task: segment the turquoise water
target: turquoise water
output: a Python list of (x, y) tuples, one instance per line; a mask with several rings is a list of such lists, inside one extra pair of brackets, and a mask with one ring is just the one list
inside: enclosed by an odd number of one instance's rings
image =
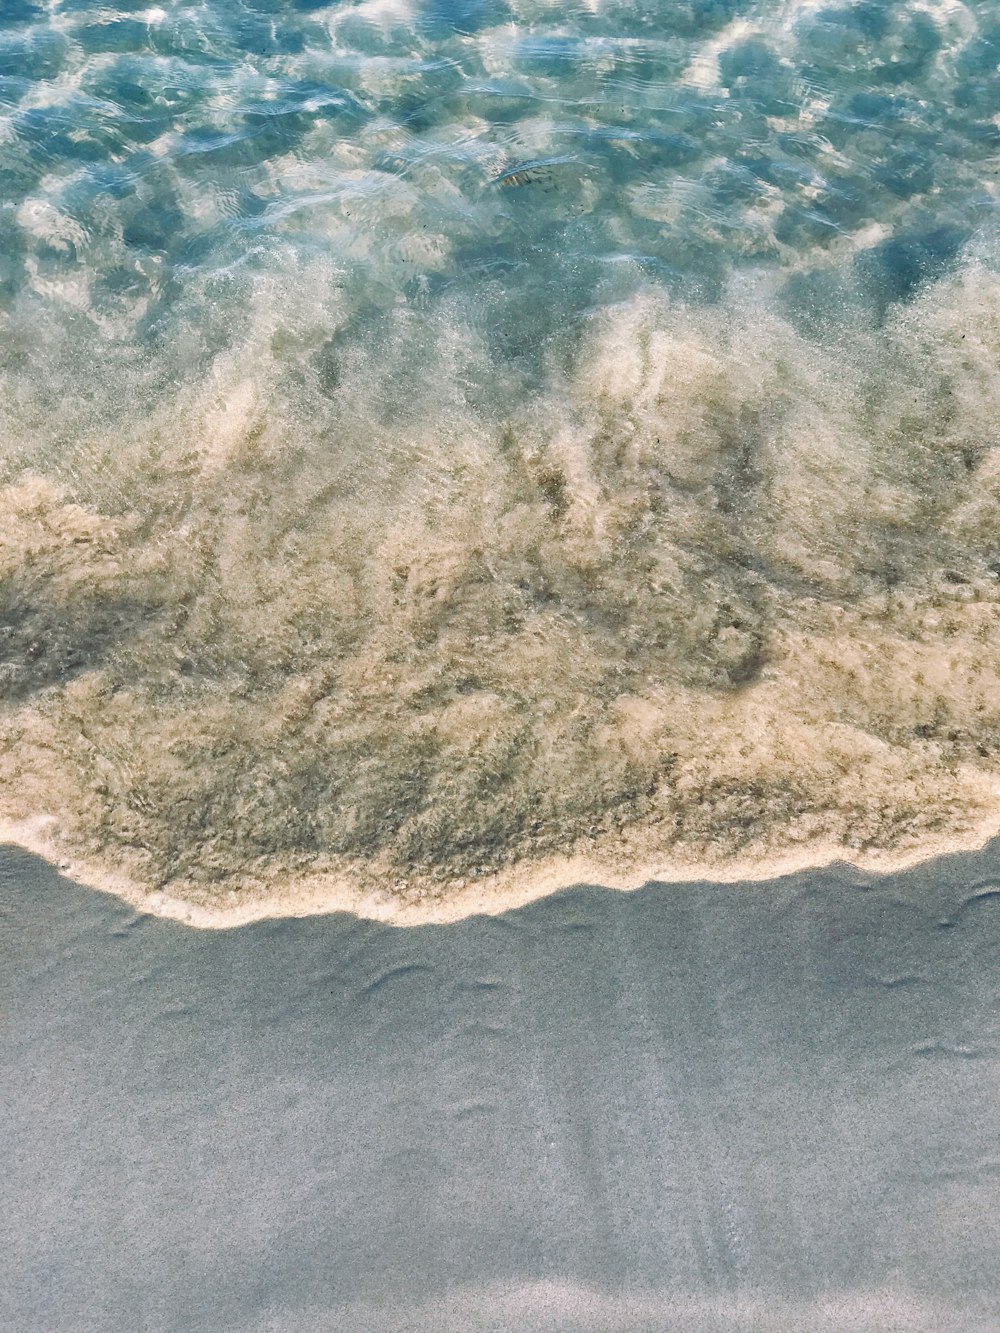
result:
[(318, 264), (312, 299), (346, 308), (350, 333), (404, 305), (453, 322), (461, 313), (484, 331), (499, 362), (530, 363), (600, 306), (627, 299), (650, 284), (706, 302), (718, 301), (737, 271), (780, 273), (781, 304), (803, 320), (840, 297), (881, 311), (943, 273), (996, 211), (1000, 19), (993, 4), (756, 5), (731, 1), (677, 4), (301, 4), (276, 2), (100, 6), (90, 3), (6, 4), (0, 52), (6, 309), (71, 330), (75, 310), (102, 353), (120, 339), (148, 349), (196, 321), (209, 352), (228, 344), (237, 292), (247, 300), (262, 273), (291, 275)]
[(674, 847), (735, 851), (822, 842), (889, 848), (981, 818), (995, 796), (998, 443), (1000, 324), (996, 259), (1000, 14), (995, 3), (533, 3), (523, 0), (119, 4), (5, 0), (0, 25), (0, 446), (7, 815), (56, 815), (68, 842), (158, 882), (373, 865), (400, 877), (475, 875), (585, 845), (622, 864)]

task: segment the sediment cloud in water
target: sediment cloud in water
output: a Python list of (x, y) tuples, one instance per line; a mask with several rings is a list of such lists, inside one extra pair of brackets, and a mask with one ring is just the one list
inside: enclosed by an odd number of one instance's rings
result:
[(3, 815), (56, 815), (65, 847), (196, 899), (322, 870), (415, 892), (581, 850), (615, 870), (683, 855), (715, 863), (834, 843), (848, 849), (905, 848), (933, 836), (960, 838), (997, 807), (1000, 652), (1000, 281), (974, 261), (885, 318), (812, 341), (759, 292), (734, 290), (722, 306), (691, 308), (652, 293), (595, 314), (579, 339), (526, 385), (457, 306), (422, 319), (402, 308), (374, 334), (337, 338), (335, 292), (317, 313), (308, 273), (280, 293), (263, 280), (236, 344), (172, 384), (135, 368), (96, 391), (97, 408), (59, 399), (57, 352), (42, 397), (8, 394), (0, 532), (3, 640)]

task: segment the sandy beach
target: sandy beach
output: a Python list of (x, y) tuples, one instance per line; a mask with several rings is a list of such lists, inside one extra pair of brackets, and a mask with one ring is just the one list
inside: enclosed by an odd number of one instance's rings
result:
[(1000, 1313), (996, 1216), (998, 857), (997, 845), (883, 877), (835, 867), (750, 884), (673, 883), (621, 894), (594, 887), (563, 891), (506, 913), (405, 930), (349, 913), (255, 921), (234, 930), (194, 930), (71, 883), (33, 856), (9, 847), (0, 854), (0, 1056), (5, 1098), (0, 1325), (27, 1333), (101, 1333), (108, 1328), (263, 1333), (647, 1333), (798, 1333), (993, 1333)]

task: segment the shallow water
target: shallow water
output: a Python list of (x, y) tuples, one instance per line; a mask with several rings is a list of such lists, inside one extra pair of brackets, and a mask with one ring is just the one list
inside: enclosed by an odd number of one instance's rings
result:
[(664, 857), (756, 857), (822, 844), (891, 849), (968, 836), (997, 812), (1000, 282), (996, 264), (998, 14), (995, 4), (554, 3), (508, 0), (123, 5), (7, 0), (0, 23), (0, 666), (5, 817), (57, 817), (66, 849), (202, 898), (326, 869), (407, 891), (586, 847), (612, 870)]
[(391, 1329), (508, 1333), (800, 1333), (986, 1333), (1000, 1326), (1000, 1114), (996, 960), (1000, 951), (1000, 861), (996, 847), (879, 881), (837, 868), (755, 886), (653, 885), (629, 895), (577, 887), (502, 917), (401, 930), (339, 914), (205, 933), (131, 912), (117, 900), (76, 887), (27, 854), (7, 850), (0, 865), (0, 1065), (3, 1071), (0, 1325), (26, 1333), (123, 1329), (378, 1333)]

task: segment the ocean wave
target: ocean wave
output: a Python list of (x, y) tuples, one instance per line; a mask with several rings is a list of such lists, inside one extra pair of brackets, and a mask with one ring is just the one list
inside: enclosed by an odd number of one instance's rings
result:
[(987, 5), (771, 6), (742, 3), (541, 5), (532, 0), (285, 6), (180, 3), (124, 11), (23, 2), (0, 22), (0, 816), (11, 825), (51, 818), (57, 855), (205, 904), (224, 894), (287, 894), (293, 881), (389, 885), (399, 901), (586, 864), (616, 883), (677, 863), (724, 868), (827, 853), (897, 855), (981, 836), (997, 816), (998, 447), (995, 32)]
[(404, 306), (372, 330), (334, 333), (314, 302), (316, 271), (260, 277), (237, 343), (216, 353), (202, 372), (123, 403), (124, 377), (88, 422), (73, 399), (53, 403), (54, 384), (4, 401), (6, 483), (0, 491), (4, 658), (3, 816), (56, 815), (63, 847), (196, 899), (322, 873), (435, 894), (471, 877), (512, 875), (553, 854), (585, 853), (611, 870), (677, 858), (765, 857), (829, 844), (860, 852), (966, 835), (998, 810), (1000, 440), (1000, 280), (980, 256), (879, 321), (818, 339), (796, 325), (761, 285), (734, 284), (721, 307), (674, 302), (654, 288), (589, 316), (578, 336), (527, 383), (497, 357), (487, 334), (456, 305), (418, 319)]

